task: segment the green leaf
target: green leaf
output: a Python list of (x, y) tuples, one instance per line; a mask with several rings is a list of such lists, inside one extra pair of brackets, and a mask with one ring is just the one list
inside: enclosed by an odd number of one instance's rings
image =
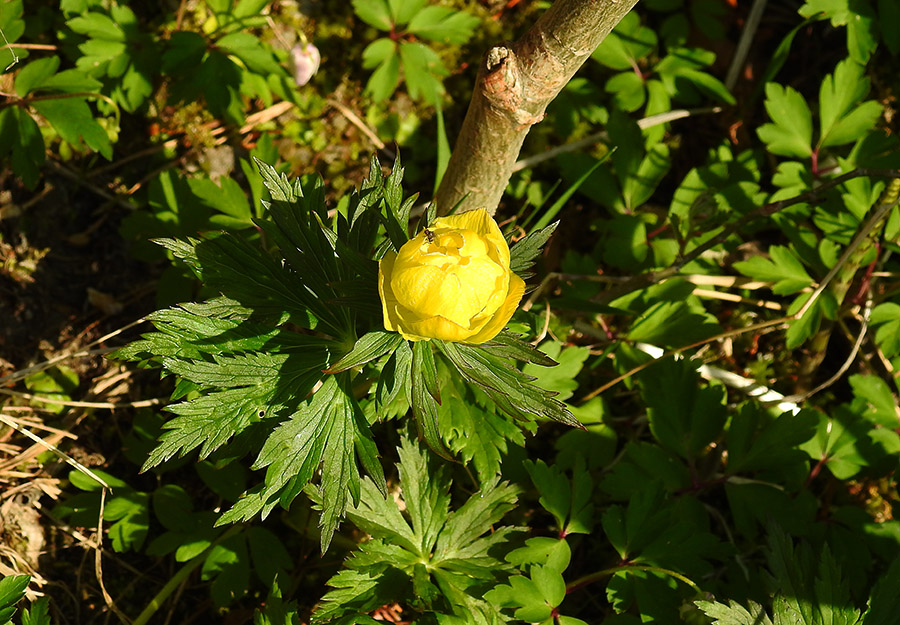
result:
[(472, 461), (481, 481), (488, 481), (500, 474), (502, 460), (508, 450), (507, 440), (521, 446), (525, 442), (522, 430), (505, 415), (497, 413), (495, 406), (480, 393), (476, 393), (449, 371), (442, 370), (442, 404), (437, 408), (441, 426), (441, 435), (447, 446), (465, 465)]
[(324, 554), (351, 498), (356, 499), (359, 491), (359, 475), (354, 456), (358, 428), (368, 426), (358, 417), (359, 407), (343, 386), (347, 383), (342, 373), (328, 378), (317, 392), (268, 437), (254, 464), (254, 469), (267, 468), (264, 484), (246, 494), (226, 513), (218, 520), (217, 525), (250, 519), (259, 512), (264, 518), (277, 503), (287, 509), (291, 502), (310, 481), (321, 465), (321, 476), (318, 490), (322, 513), (319, 525), (321, 529), (321, 546)]
[(542, 592), (532, 579), (520, 575), (510, 578), (508, 585), (500, 585), (491, 590), (485, 596), (488, 600), (503, 607), (515, 608), (515, 618), (533, 623), (544, 621), (550, 618), (552, 613), (552, 607), (548, 605)]
[(26, 187), (32, 190), (37, 183), (39, 176), (39, 167), (44, 164), (45, 156), (44, 142), (39, 127), (28, 113), (20, 107), (8, 107), (0, 110), (0, 156), (9, 155), (14, 173), (19, 176)]
[(863, 416), (875, 424), (893, 430), (898, 428), (898, 407), (890, 388), (884, 380), (878, 377), (870, 375), (857, 375), (850, 376), (849, 381), (855, 396), (864, 402)]
[(571, 398), (578, 385), (575, 379), (581, 370), (590, 353), (586, 347), (570, 346), (563, 349), (562, 343), (558, 341), (547, 341), (540, 345), (540, 350), (547, 354), (553, 361), (551, 366), (527, 363), (521, 371), (534, 378), (536, 385), (548, 391), (553, 391), (557, 393), (556, 399), (562, 401)]
[(403, 341), (398, 348), (387, 361), (381, 372), (376, 390), (376, 412), (380, 417), (384, 417), (386, 409), (401, 397), (407, 398), (406, 405), (399, 411), (405, 415), (409, 406), (409, 400), (406, 396), (411, 385), (411, 377), (410, 373), (411, 367), (412, 352), (407, 341)]
[(890, 359), (900, 353), (900, 305), (892, 302), (885, 302), (875, 307), (871, 314), (871, 324), (877, 327), (875, 334), (875, 341), (886, 357)]
[(628, 112), (634, 112), (643, 106), (646, 101), (647, 95), (644, 79), (636, 74), (632, 71), (625, 71), (610, 78), (606, 83), (604, 89), (606, 92), (612, 94), (618, 107), (622, 110)]
[(441, 429), (438, 422), (438, 414), (437, 403), (441, 397), (438, 390), (434, 358), (431, 341), (418, 341), (412, 343), (411, 380), (411, 396), (410, 401), (419, 434), (433, 451), (446, 459), (452, 459), (441, 441)]
[(217, 47), (239, 58), (251, 71), (266, 75), (275, 76), (285, 75), (285, 70), (275, 59), (270, 49), (266, 46), (256, 37), (246, 32), (235, 32), (224, 36), (215, 43)]
[(820, 106), (820, 131), (819, 148), (846, 144), (856, 140), (874, 127), (882, 112), (882, 106), (876, 101), (859, 102), (869, 93), (869, 81), (863, 74), (863, 67), (848, 58), (838, 64), (833, 74), (826, 75), (821, 85), (819, 98)]
[(562, 403), (552, 397), (554, 393), (543, 390), (531, 384), (531, 377), (510, 366), (503, 360), (476, 346), (436, 341), (437, 346), (448, 359), (465, 378), (479, 387), (502, 409), (513, 416), (527, 421), (539, 416), (577, 427), (581, 425)]
[(506, 557), (506, 561), (520, 568), (528, 564), (539, 564), (561, 573), (566, 570), (571, 560), (571, 550), (566, 540), (547, 537), (534, 537), (527, 540), (524, 546), (511, 551)]
[(382, 40), (389, 42), (394, 49), (388, 57), (380, 63), (369, 79), (366, 86), (365, 92), (371, 95), (374, 101), (383, 101), (388, 99), (395, 91), (399, 82), (400, 74), (400, 56), (395, 44), (389, 40)]
[(775, 245), (769, 248), (769, 253), (771, 260), (758, 256), (753, 257), (747, 260), (734, 263), (734, 267), (744, 275), (761, 281), (774, 282), (773, 292), (780, 295), (795, 293), (809, 287), (812, 283), (812, 279), (796, 255), (787, 247)]
[(402, 25), (406, 24), (427, 4), (427, 0), (388, 0), (393, 23), (398, 25)]
[[(22, 625), (51, 625), (49, 613), (49, 598), (43, 597), (32, 603), (30, 607), (23, 610), (22, 621)], [(2, 613), (0, 613), (0, 619), (2, 619)]]
[(415, 13), (409, 22), (406, 31), (429, 40), (450, 44), (465, 44), (471, 38), (476, 28), (482, 23), (480, 19), (469, 14), (446, 7), (432, 5), (426, 7)]
[(189, 178), (187, 182), (191, 190), (205, 205), (223, 214), (213, 216), (209, 221), (217, 226), (236, 229), (253, 227), (252, 221), (253, 213), (244, 191), (234, 179), (227, 177), (222, 177), (217, 185), (211, 178)]
[(150, 519), (150, 496), (146, 493), (130, 490), (126, 492), (119, 491), (120, 495), (113, 498), (107, 502), (104, 511), (104, 520), (115, 521), (109, 528), (108, 533), (115, 551), (120, 553), (132, 549), (139, 550), (143, 544), (149, 531)]
[(759, 127), (757, 133), (770, 152), (778, 155), (797, 158), (808, 158), (812, 153), (812, 119), (810, 110), (803, 96), (791, 87), (783, 87), (776, 83), (768, 83), (765, 90), (766, 94), (765, 107), (772, 121)]
[(401, 41), (399, 50), (404, 74), (404, 78), (410, 97), (416, 100), (424, 100), (431, 104), (435, 103), (444, 90), (440, 79), (449, 73), (437, 53), (430, 48), (418, 42), (411, 42)]
[(715, 318), (707, 313), (697, 312), (684, 302), (661, 301), (652, 305), (634, 321), (626, 337), (631, 341), (640, 341), (658, 345), (671, 346), (684, 346), (707, 338), (721, 332), (721, 328), (714, 322)]
[(870, 598), (868, 608), (865, 612), (862, 625), (891, 625), (900, 610), (900, 596), (895, 591), (900, 583), (900, 560), (894, 560), (887, 572), (881, 576), (875, 585)]
[(876, 27), (876, 18), (868, 2), (851, 2), (847, 0), (808, 0), (797, 12), (804, 17), (814, 17), (821, 13), (821, 18), (829, 18), (832, 26), (847, 26), (847, 45), (850, 56), (856, 63), (865, 64), (878, 44), (875, 37)]
[(21, 98), (23, 98), (48, 79), (55, 74), (59, 66), (60, 61), (59, 57), (51, 56), (46, 58), (40, 59), (27, 63), (17, 74), (15, 78), (15, 84), (16, 94)]
[[(312, 623), (327, 623), (346, 615), (350, 618), (386, 603), (399, 602), (432, 604), (438, 599), (452, 608), (457, 616), (473, 618), (472, 614), (496, 614), (489, 604), (465, 591), (477, 584), (493, 584), (509, 569), (508, 565), (491, 554), (508, 541), (511, 527), (492, 528), (515, 504), (517, 489), (505, 483), (488, 482), (456, 511), (449, 511), (449, 481), (444, 467), (434, 467), (429, 458), (416, 444), (404, 438), (401, 442), (399, 471), (402, 502), (382, 497), (370, 480), (363, 480), (359, 505), (348, 510), (348, 518), (373, 539), (362, 544), (345, 562), (345, 568), (328, 581), (334, 590), (326, 594), (312, 618)], [(399, 505), (409, 512), (409, 522), (402, 516)], [(475, 618), (476, 623), (497, 622)], [(444, 598), (435, 597), (438, 591)]]
[(125, 34), (116, 22), (110, 17), (104, 14), (91, 11), (79, 17), (72, 18), (66, 22), (67, 26), (73, 31), (79, 34), (94, 38), (115, 41), (125, 41)]
[(24, 596), (31, 578), (27, 575), (11, 575), (0, 578), (0, 623), (5, 623), (10, 621), (16, 610), (15, 606)]
[(804, 410), (796, 414), (786, 413), (772, 420), (758, 404), (748, 402), (733, 416), (726, 435), (727, 459), (727, 473), (732, 474), (748, 471), (772, 471), (794, 467), (805, 467), (805, 454), (796, 447), (813, 438), (818, 421), (818, 417), (814, 411)]
[(87, 146), (111, 161), (112, 155), (112, 147), (106, 130), (95, 120), (85, 99), (81, 98), (68, 98), (56, 100), (46, 100), (31, 102), (34, 109), (43, 116), (57, 131), (64, 140), (76, 146), (80, 144), (82, 139)]
[(637, 60), (643, 58), (651, 53), (657, 45), (658, 41), (656, 34), (652, 29), (642, 26), (638, 14), (632, 12), (627, 14), (610, 34), (592, 54), (592, 58), (611, 69), (620, 70), (633, 69)]
[(390, 9), (386, 0), (352, 0), (352, 4), (355, 12), (360, 19), (372, 26), (383, 31), (387, 31), (391, 30), (392, 24)]
[(689, 82), (697, 88), (703, 94), (730, 105), (735, 105), (736, 101), (725, 85), (711, 74), (694, 69), (686, 68), (679, 72), (678, 77)]
[(520, 276), (527, 275), (525, 272), (533, 266), (543, 250), (544, 246), (559, 224), (559, 220), (541, 229), (535, 229), (530, 233), (515, 243), (510, 249), (510, 270)]
[(572, 471), (572, 478), (571, 482), (561, 471), (538, 460), (537, 462), (526, 461), (525, 467), (541, 496), (539, 501), (541, 505), (554, 516), (561, 537), (574, 533), (590, 534), (594, 521), (594, 508), (591, 498), (593, 490), (593, 481), (581, 462), (577, 460)]
[(661, 445), (687, 459), (692, 459), (701, 455), (706, 447), (717, 438), (724, 428), (727, 416), (724, 404), (725, 396), (723, 387), (701, 387), (700, 377), (689, 361), (666, 359), (650, 368), (641, 376), (644, 399), (647, 405), (651, 432)]
[(386, 354), (394, 352), (404, 340), (398, 333), (376, 330), (366, 334), (355, 343), (352, 350), (341, 358), (338, 362), (328, 368), (324, 373), (331, 374), (358, 367), (380, 358)]
[(860, 425), (864, 423), (867, 428), (869, 423), (863, 421), (849, 411), (846, 406), (838, 406), (832, 419), (820, 412), (815, 436), (805, 443), (800, 448), (807, 453), (814, 462), (822, 462), (837, 479), (846, 480), (859, 473), (861, 469), (869, 464), (859, 445), (863, 435)]
[(745, 625), (749, 624), (758, 625), (773, 625), (763, 607), (753, 601), (749, 601), (749, 610), (733, 600), (729, 600), (728, 605), (717, 602), (703, 601), (696, 601), (695, 604), (709, 617), (713, 619), (713, 625)]
[(552, 367), (559, 364), (546, 353), (520, 340), (520, 336), (504, 329), (489, 342), (481, 344), (483, 348), (498, 356), (511, 358), (528, 363), (532, 363), (546, 367)]

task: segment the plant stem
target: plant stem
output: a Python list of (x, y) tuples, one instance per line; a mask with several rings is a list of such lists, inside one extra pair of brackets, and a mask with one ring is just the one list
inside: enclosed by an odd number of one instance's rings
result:
[(146, 625), (165, 601), (178, 587), (206, 558), (214, 547), (235, 535), (244, 529), (242, 525), (235, 525), (228, 530), (215, 540), (202, 552), (189, 561), (180, 569), (175, 574), (151, 600), (137, 618), (133, 621), (131, 625)]
[(443, 214), (461, 201), (461, 210), (484, 208), (493, 216), (505, 189), (524, 140), (531, 126), (542, 119), (546, 108), (594, 50), (635, 4), (638, 0), (557, 0), (525, 35), (514, 44), (493, 46), (484, 56), (470, 104), (447, 169), (435, 197), (439, 214)]
[(566, 592), (570, 593), (580, 588), (589, 584), (620, 572), (641, 571), (661, 573), (669, 576), (681, 581), (692, 588), (698, 595), (702, 592), (698, 585), (682, 574), (672, 570), (654, 566), (633, 564), (627, 564), (610, 568), (592, 573), (577, 579), (566, 585)]

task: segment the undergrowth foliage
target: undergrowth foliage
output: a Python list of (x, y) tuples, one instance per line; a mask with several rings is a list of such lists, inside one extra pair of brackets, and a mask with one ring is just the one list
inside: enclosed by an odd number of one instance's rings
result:
[[(110, 0), (0, 2), (0, 28), (9, 41), (0, 114), (0, 252), (4, 257), (0, 306), (17, 319), (54, 265), (40, 264), (47, 206), (65, 190), (64, 249), (107, 246), (117, 231), (146, 268), (158, 298), (143, 335), (114, 355), (151, 373), (129, 387), (172, 399), (162, 410), (144, 402), (134, 411), (77, 406), (83, 448), (115, 447), (108, 463), (58, 479), (54, 457), (34, 454), (21, 463), (63, 484), (53, 517), (89, 536), (102, 516), (104, 579), (116, 606), (138, 625), (159, 621), (158, 610), (250, 613), (258, 625), (406, 622), (425, 625), (685, 623), (689, 625), (895, 625), (900, 611), (900, 521), (898, 517), (900, 321), (900, 142), (892, 95), (900, 91), (900, 5), (892, 0), (814, 0), (768, 4), (755, 27), (750, 4), (708, 0), (642, 0), (595, 52), (531, 131), (498, 215), (511, 247), (510, 270), (532, 285), (506, 329), (484, 344), (408, 340), (383, 328), (378, 261), (435, 222), (434, 206), (421, 210), (400, 184), (432, 188), (450, 155), (446, 127), (458, 125), (483, 42), (515, 39), (545, 3), (402, 0), (315, 3), (209, 0), (142, 6)], [(4, 404), (45, 418), (50, 431), (66, 429), (86, 379), (78, 366), (62, 364), (0, 378)], [(22, 608), (28, 576), (0, 579), (0, 622), (78, 622), (57, 594)], [(299, 26), (303, 43), (321, 50), (321, 71), (297, 87), (285, 67)], [(23, 532), (0, 523), (0, 566)], [(0, 518), (27, 497), (11, 486), (0, 498)], [(383, 141), (391, 170), (359, 156)], [(85, 577), (63, 540), (59, 568)], [(86, 589), (95, 623), (113, 610)], [(740, 60), (737, 31), (758, 35)], [(298, 12), (298, 5), (321, 7), (315, 19)], [(213, 173), (223, 149), (228, 168)], [(91, 227), (72, 236), (69, 223)]]

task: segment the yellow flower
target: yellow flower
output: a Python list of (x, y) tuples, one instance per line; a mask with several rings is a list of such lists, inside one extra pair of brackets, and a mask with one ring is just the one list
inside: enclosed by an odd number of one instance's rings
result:
[(431, 225), (401, 247), (399, 253), (388, 252), (379, 263), (379, 292), (382, 300), (385, 329), (398, 332), (408, 340), (437, 339), (454, 342), (483, 343), (497, 335), (511, 318), (524, 292), (524, 282), (509, 269), (510, 255), (508, 246), (493, 218), (484, 209), (436, 219)]

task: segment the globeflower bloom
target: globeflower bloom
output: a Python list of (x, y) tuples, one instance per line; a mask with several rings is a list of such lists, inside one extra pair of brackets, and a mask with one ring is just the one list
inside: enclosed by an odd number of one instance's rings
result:
[(385, 328), (413, 341), (435, 339), (452, 342), (483, 343), (493, 338), (502, 330), (514, 313), (524, 292), (524, 281), (510, 270), (510, 255), (509, 248), (496, 223), (486, 210), (480, 209), (437, 219), (426, 229), (402, 246), (398, 253), (388, 252), (379, 263), (379, 291), (382, 302)]

